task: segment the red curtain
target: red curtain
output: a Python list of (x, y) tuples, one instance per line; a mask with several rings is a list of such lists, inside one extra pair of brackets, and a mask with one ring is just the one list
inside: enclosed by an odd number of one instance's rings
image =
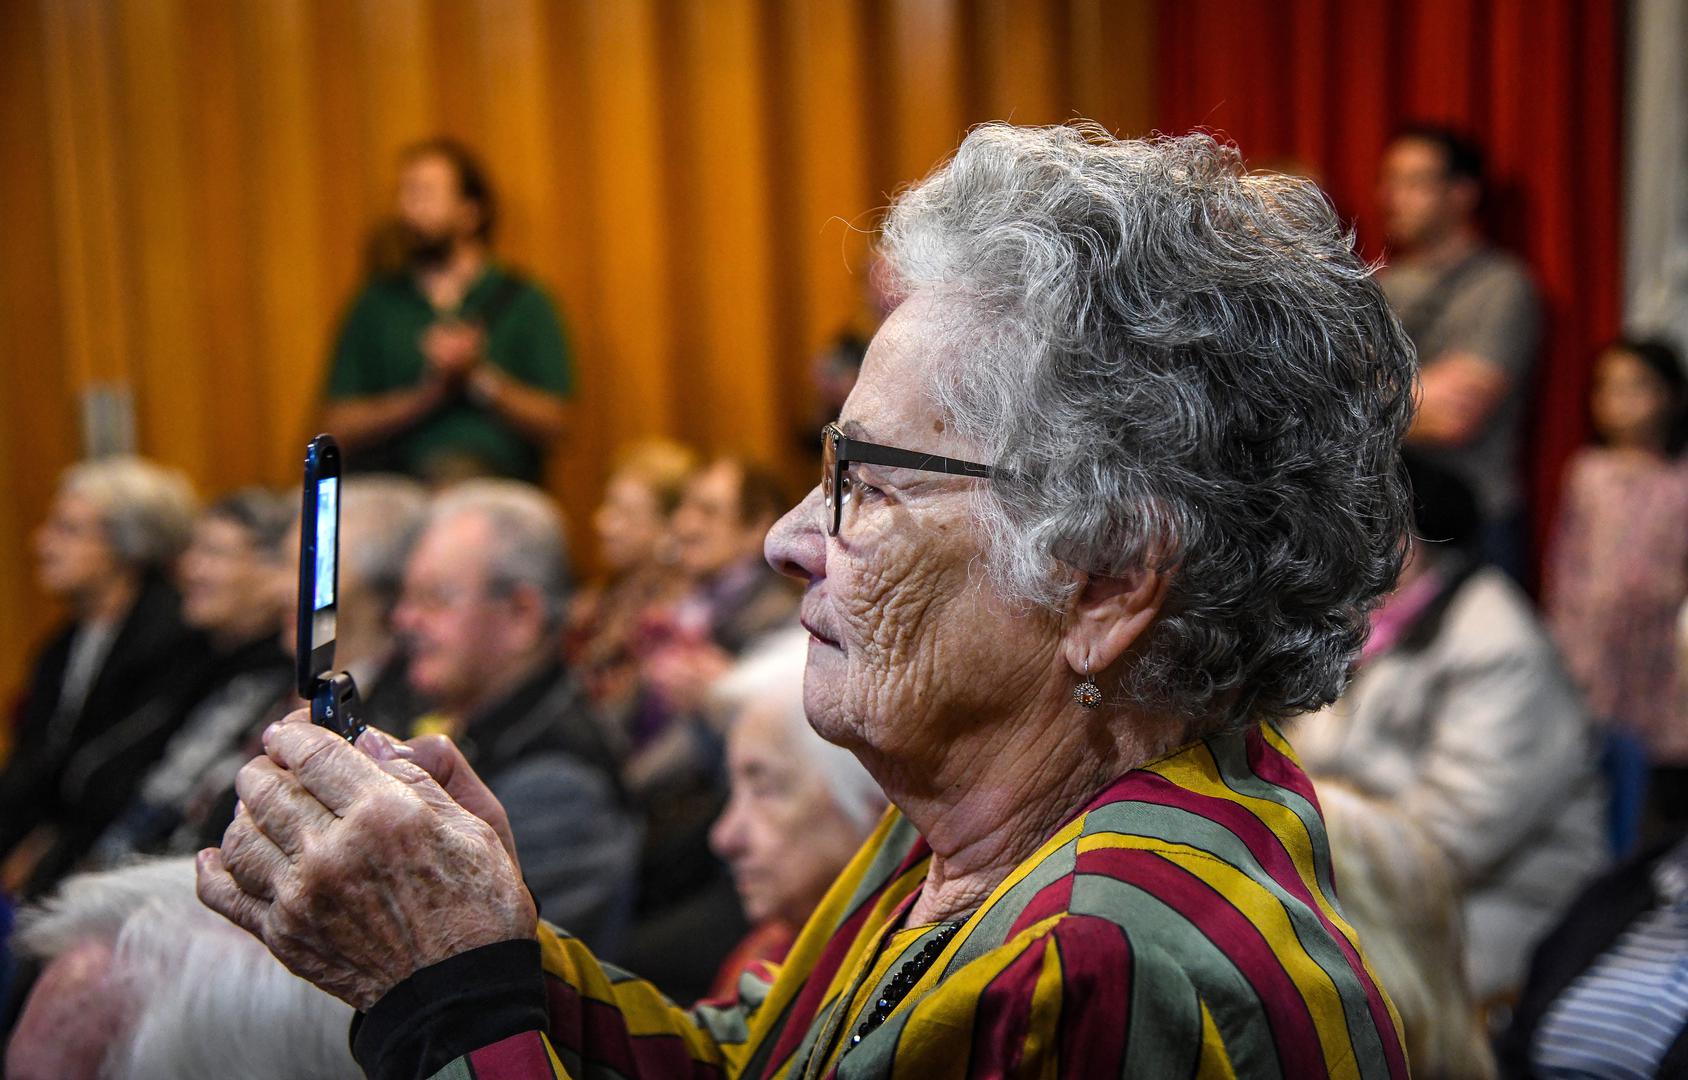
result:
[(1413, 119), (1444, 123), (1473, 135), (1486, 150), (1490, 183), (1486, 227), (1495, 241), (1526, 258), (1537, 276), (1545, 307), (1545, 338), (1537, 372), (1528, 463), (1535, 537), (1543, 540), (1556, 509), (1565, 461), (1587, 437), (1586, 395), (1595, 352), (1620, 326), (1620, 176), (1623, 8), (1611, 0), (1161, 0), (1158, 12), (1157, 125), (1169, 132), (1204, 126), (1231, 137), (1254, 166), (1299, 163), (1319, 179), (1343, 214), (1355, 220), (1367, 255), (1383, 255), (1373, 194), (1381, 152), (1393, 130)]

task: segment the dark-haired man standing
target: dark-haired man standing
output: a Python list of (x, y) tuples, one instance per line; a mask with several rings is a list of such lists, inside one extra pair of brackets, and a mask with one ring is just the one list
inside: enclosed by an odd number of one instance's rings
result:
[(536, 285), (493, 262), (489, 252), (496, 216), (494, 195), (482, 168), (465, 148), (448, 139), (434, 139), (409, 148), (402, 157), (398, 193), (398, 224), (405, 252), (400, 272), (375, 275), (353, 303), (339, 335), (328, 381), (324, 425), (339, 437), (353, 466), (404, 472), (438, 484), (485, 474), (535, 481), (541, 478), (544, 450), (565, 432), (571, 377), (565, 334), (553, 304)]
[(1483, 521), (1481, 547), (1486, 558), (1521, 579), (1526, 561), (1524, 503), (1519, 444), (1530, 375), (1541, 331), (1537, 293), (1522, 263), (1484, 242), (1476, 220), (1483, 193), (1482, 152), (1462, 137), (1444, 128), (1415, 126), (1404, 129), (1390, 144), (1383, 159), (1379, 194), (1391, 261), (1381, 280), (1387, 296), (1419, 352), (1423, 395), (1410, 439), (1427, 459), (1459, 476), (1476, 494)]

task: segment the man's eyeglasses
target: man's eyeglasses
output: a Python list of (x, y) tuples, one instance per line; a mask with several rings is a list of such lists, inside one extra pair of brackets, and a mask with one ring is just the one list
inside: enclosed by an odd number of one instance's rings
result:
[(853, 439), (848, 436), (835, 424), (827, 424), (822, 431), (823, 453), (822, 492), (829, 515), (828, 536), (838, 536), (841, 527), (843, 505), (848, 497), (848, 478), (845, 474), (849, 464), (858, 463), (986, 479), (990, 479), (999, 473), (992, 466)]

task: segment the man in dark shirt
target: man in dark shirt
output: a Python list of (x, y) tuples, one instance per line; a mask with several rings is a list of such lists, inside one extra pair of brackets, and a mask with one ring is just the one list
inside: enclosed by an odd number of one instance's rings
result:
[(560, 629), (568, 597), (560, 514), (544, 493), (512, 481), (476, 481), (459, 486), (438, 498), (409, 560), (394, 623), (407, 645), (410, 685), (437, 710), (417, 720), (414, 734), (449, 734), (506, 808), (528, 885), (544, 910), (597, 948), (618, 952), (631, 911), (639, 847), (639, 825), (624, 806), (612, 759), (597, 718), (560, 658)]
[(480, 475), (499, 475), (535, 482), (541, 477), (544, 452), (566, 429), (571, 376), (565, 333), (553, 304), (537, 286), (492, 261), (490, 251), (495, 215), (494, 197), (481, 167), (461, 145), (437, 138), (410, 148), (402, 159), (398, 201), (399, 223), (405, 241), (406, 265), (400, 273), (376, 275), (350, 307), (336, 345), (327, 387), (323, 424), (339, 438), (353, 466), (400, 471), (439, 483)]

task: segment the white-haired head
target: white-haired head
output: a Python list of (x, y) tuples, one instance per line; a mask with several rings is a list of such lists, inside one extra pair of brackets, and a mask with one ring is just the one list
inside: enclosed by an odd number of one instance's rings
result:
[(74, 465), (63, 473), (60, 491), (86, 499), (97, 507), (110, 545), (120, 561), (140, 572), (166, 570), (186, 547), (198, 507), (191, 483), (182, 472), (140, 458), (120, 456), (93, 460)]
[(887, 801), (881, 789), (852, 753), (821, 738), (808, 723), (803, 702), (803, 681), (810, 635), (800, 627), (769, 634), (715, 684), (710, 698), (718, 714), (729, 719), (753, 705), (765, 706), (779, 715), (790, 745), (824, 781), (834, 803), (847, 819), (865, 834), (883, 813)]
[[(17, 948), (47, 965), (93, 945), (107, 948), (110, 967), (81, 991), (94, 987), (101, 1016), (95, 1029), (106, 1039), (97, 1073), (101, 1080), (269, 1080), (348, 1080), (363, 1075), (350, 1054), (346, 1033), (352, 1014), (350, 1007), (285, 970), (263, 944), (197, 902), (192, 858), (151, 861), (70, 878), (50, 900), (20, 916)], [(44, 1041), (86, 1036), (59, 1025), (30, 1023), (32, 1009), (50, 1014), (56, 1006), (35, 996), (67, 989), (45, 976), (27, 1006), (7, 1055), (8, 1069), (26, 1075), (45, 1075), (27, 1062), (54, 1052)]]
[(1294, 177), (1247, 172), (1236, 149), (1205, 135), (1119, 141), (1094, 124), (1027, 128), (992, 122), (971, 130), (951, 160), (898, 197), (887, 216), (881, 250), (890, 291), (938, 297), (963, 348), (935, 350), (928, 371), (941, 420), (999, 473), (972, 493), (992, 577), (1004, 599), (1063, 610), (1086, 574), (1119, 577), (1147, 569), (1168, 572), (1166, 599), (1117, 687), (1129, 701), (1209, 727), (1293, 715), (1336, 699), (1368, 626), (1365, 613), (1396, 581), (1410, 511), (1397, 448), (1412, 416), (1416, 356), (1346, 224), (1314, 184)]

